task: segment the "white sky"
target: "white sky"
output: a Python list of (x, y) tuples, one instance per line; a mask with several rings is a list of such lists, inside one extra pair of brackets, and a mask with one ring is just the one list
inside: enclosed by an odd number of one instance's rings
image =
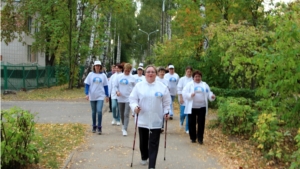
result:
[[(270, 8), (274, 8), (274, 6), (271, 6), (269, 5), (270, 1), (271, 0), (264, 0), (264, 3), (263, 3), (265, 6), (265, 11), (269, 10)], [(294, 1), (295, 0), (273, 0), (274, 2), (273, 3), (274, 5), (278, 2), (282, 2), (287, 3)]]

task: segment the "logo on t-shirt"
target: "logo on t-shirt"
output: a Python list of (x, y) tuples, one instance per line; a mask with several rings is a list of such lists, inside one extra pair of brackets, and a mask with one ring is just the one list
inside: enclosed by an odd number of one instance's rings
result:
[(155, 95), (157, 97), (162, 97), (164, 95), (160, 92), (156, 92)]
[(102, 83), (102, 79), (98, 77), (96, 77), (93, 79), (93, 83)]
[(171, 82), (176, 82), (178, 80), (176, 78), (172, 77), (168, 80)]
[(202, 87), (198, 86), (197, 85), (194, 89), (195, 94), (196, 93), (200, 93), (205, 91), (204, 90)]
[(120, 82), (120, 84), (124, 85), (128, 85), (128, 83), (129, 83), (127, 79), (121, 79)]
[(142, 79), (139, 79), (139, 78), (134, 81), (137, 83), (142, 81)]

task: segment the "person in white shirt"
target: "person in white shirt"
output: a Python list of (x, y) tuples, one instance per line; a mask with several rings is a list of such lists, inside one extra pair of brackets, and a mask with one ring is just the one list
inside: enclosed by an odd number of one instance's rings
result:
[(130, 72), (132, 68), (131, 64), (127, 63), (124, 66), (124, 70), (123, 74), (118, 75), (115, 82), (114, 87), (115, 85), (115, 89), (117, 96), (118, 104), (121, 117), (122, 125), (122, 132), (123, 136), (127, 136), (127, 131), (129, 120), (130, 111), (129, 102), (129, 96), (132, 90), (135, 85), (135, 80), (133, 76)]
[(115, 67), (115, 73), (110, 77), (109, 84), (109, 93), (111, 97), (112, 107), (112, 113), (113, 119), (111, 124), (114, 125), (116, 125), (115, 124), (119, 126), (120, 124), (120, 114), (117, 99), (117, 95), (114, 86), (115, 81), (118, 75), (122, 73), (123, 67), (121, 64), (117, 64)]
[[(85, 84), (85, 89), (86, 99), (90, 101), (92, 112), (92, 123), (93, 129), (92, 127), (92, 132), (95, 133), (98, 128), (97, 133), (100, 134), (102, 133), (102, 111), (104, 98), (105, 99), (107, 103), (109, 101), (108, 82), (106, 75), (100, 70), (102, 70), (102, 66), (100, 61), (95, 61), (93, 67), (93, 72), (90, 72), (86, 78), (84, 82)], [(98, 119), (98, 127), (96, 124), (96, 119)], [(96, 114), (98, 114), (97, 118)]]
[(158, 70), (158, 76), (156, 76), (156, 81), (159, 81), (168, 87), (168, 82), (165, 78), (164, 80), (165, 72), (166, 71), (164, 67), (159, 67)]
[[(159, 67), (158, 70), (158, 76), (156, 76), (156, 81), (158, 81), (162, 83), (166, 86), (168, 87), (168, 82), (165, 78), (164, 80), (165, 71), (166, 71), (164, 67)], [(164, 120), (163, 122), (163, 126), (162, 124), (161, 132), (165, 131), (164, 130)]]
[(172, 101), (170, 107), (171, 107), (170, 112), (170, 120), (174, 119), (173, 118), (174, 111), (173, 107), (173, 103), (175, 99), (177, 92), (177, 86), (179, 79), (179, 77), (177, 73), (175, 73), (174, 66), (175, 65), (170, 65), (168, 66), (169, 70), (169, 73), (166, 73), (164, 77), (168, 82), (168, 86), (169, 88)]
[(188, 120), (188, 118), (186, 114), (184, 114), (185, 105), (184, 100), (182, 96), (182, 91), (183, 87), (185, 87), (187, 83), (193, 80), (192, 77), (192, 71), (193, 71), (192, 67), (188, 66), (185, 70), (185, 76), (181, 77), (179, 80), (177, 87), (178, 96), (178, 100), (180, 105), (180, 125), (182, 128), (185, 118), (186, 118), (185, 132), (188, 133), (189, 133)]
[(143, 81), (145, 81), (145, 76), (143, 74), (143, 67), (138, 67), (137, 72), (138, 73), (132, 76), (135, 78), (135, 82), (137, 83)]
[(169, 119), (168, 113), (170, 109), (171, 99), (168, 88), (162, 83), (155, 80), (156, 79), (157, 71), (154, 66), (149, 66), (145, 69), (146, 81), (141, 82), (137, 83), (129, 97), (130, 105), (132, 111), (138, 115), (138, 119), (136, 122), (138, 127), (139, 135), (141, 158), (142, 159), (141, 164), (146, 166), (147, 162), (148, 157), (149, 159), (149, 164), (148, 168), (155, 168), (157, 155), (159, 147), (159, 143), (162, 123), (164, 119), (167, 120)]
[[(185, 109), (184, 114), (188, 114), (189, 128), (189, 135), (192, 142), (193, 143), (197, 142), (196, 141), (196, 137), (198, 138), (198, 142), (199, 144), (203, 144), (203, 140), (205, 125), (205, 118), (208, 112), (208, 100), (213, 101), (214, 101), (216, 97), (215, 96), (210, 90), (210, 88), (206, 83), (202, 81), (202, 74), (200, 71), (197, 70), (192, 73), (193, 81), (187, 83), (187, 85), (183, 88), (182, 93), (185, 104)], [(198, 124), (198, 128), (196, 131), (197, 122)]]

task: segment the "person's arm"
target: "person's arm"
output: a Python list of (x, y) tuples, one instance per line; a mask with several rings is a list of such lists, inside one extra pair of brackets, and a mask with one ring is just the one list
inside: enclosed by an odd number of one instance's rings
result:
[(179, 103), (182, 104), (184, 103), (182, 94), (183, 84), (182, 85), (183, 81), (183, 78), (180, 78), (178, 83), (177, 86), (177, 93), (179, 97)]
[(206, 84), (206, 88), (208, 91), (208, 95), (207, 96), (210, 101), (214, 101), (215, 99), (215, 95), (214, 95), (212, 91), (211, 93), (210, 87), (205, 83)]
[(163, 96), (162, 103), (163, 107), (163, 111), (164, 115), (168, 114), (170, 110), (170, 105), (172, 101), (171, 98), (168, 88), (165, 88), (165, 90)]
[(189, 91), (192, 89), (190, 89), (192, 86), (191, 82), (187, 83), (187, 85), (183, 88), (182, 92), (183, 98), (185, 100), (192, 100), (193, 99), (192, 94), (195, 92), (191, 91), (193, 92)]
[(114, 80), (113, 84), (114, 88), (114, 90), (119, 97), (118, 93), (119, 94), (120, 94), (119, 89), (119, 77), (122, 75), (117, 75)]
[(85, 94), (88, 95), (89, 93), (89, 89), (90, 85), (89, 84), (85, 84)]

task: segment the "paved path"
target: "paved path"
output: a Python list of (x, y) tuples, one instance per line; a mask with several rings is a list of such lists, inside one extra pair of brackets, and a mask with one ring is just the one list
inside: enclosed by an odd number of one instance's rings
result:
[[(86, 143), (75, 152), (68, 166), (71, 169), (117, 169), (130, 168), (132, 153), (134, 130), (134, 122), (132, 117), (128, 129), (128, 136), (122, 137), (121, 126), (113, 126), (110, 124), (112, 119), (112, 114), (107, 112), (108, 107), (105, 103), (103, 117), (103, 135), (91, 134)], [(179, 126), (179, 117), (175, 116), (174, 120), (168, 122), (166, 161), (164, 161), (164, 134), (161, 135), (159, 152), (157, 159), (156, 168), (173, 169), (215, 169), (224, 168), (218, 163), (217, 159), (209, 154), (205, 146), (190, 142), (188, 135)], [(1, 109), (6, 109), (15, 106), (38, 113), (36, 119), (38, 123), (66, 123), (75, 122), (87, 124), (91, 124), (90, 110), (90, 106), (89, 102), (81, 102), (49, 101), (45, 102), (43, 101), (6, 101), (1, 103)], [(139, 164), (140, 160), (138, 133), (137, 133), (133, 164), (133, 169), (146, 169), (147, 167)]]

